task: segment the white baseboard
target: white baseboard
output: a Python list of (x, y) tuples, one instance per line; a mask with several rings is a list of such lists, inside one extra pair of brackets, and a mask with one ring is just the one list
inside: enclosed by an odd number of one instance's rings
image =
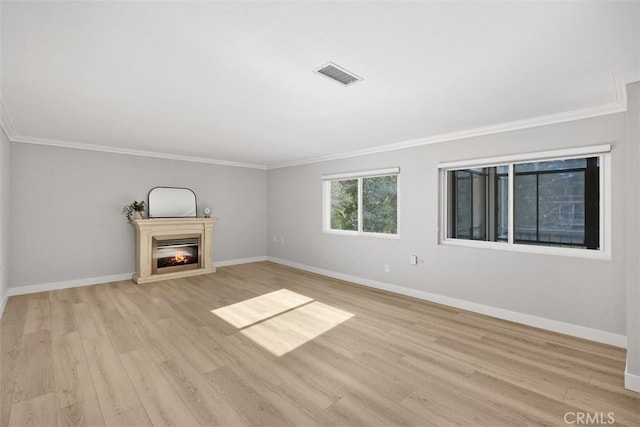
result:
[(374, 288), (433, 302), (522, 324), (606, 344), (622, 348), (626, 348), (627, 343), (626, 336), (605, 331), (585, 327), (503, 309), (459, 299), (368, 279), (301, 264), (274, 257), (268, 257), (268, 261), (335, 278)]
[[(117, 281), (128, 280), (132, 278), (133, 273), (124, 273), (112, 275), (70, 280), (66, 281), (54, 282), (14, 287), (9, 288), (3, 303), (6, 303), (7, 297), (12, 296), (43, 292), (105, 283)], [(214, 267), (221, 267), (248, 263), (266, 261), (268, 257), (258, 257), (238, 259), (216, 262), (212, 263)]]
[(1, 319), (5, 308), (8, 300), (8, 296), (6, 292), (4, 295), (0, 296), (0, 319)]
[(64, 289), (98, 284), (131, 279), (133, 273), (123, 273), (119, 274), (70, 280), (66, 281), (54, 282), (14, 287), (10, 287), (8, 291), (8, 296), (14, 296)]
[(640, 375), (635, 375), (628, 372), (628, 365), (625, 369), (625, 388), (632, 391), (640, 393)]
[[(427, 292), (363, 278), (297, 263), (274, 257), (263, 256), (222, 261), (214, 263), (214, 267), (221, 267), (256, 262), (269, 261), (334, 278), (374, 288), (450, 306), (506, 320), (607, 344), (619, 347), (626, 348), (626, 337), (621, 335), (525, 314)], [(9, 288), (7, 293), (0, 301), (0, 318), (2, 314), (9, 296), (21, 295), (98, 284), (131, 279), (132, 273), (120, 274), (47, 283)], [(640, 377), (629, 374), (628, 382), (640, 389)]]
[(217, 268), (222, 267), (243, 264), (250, 263), (267, 261), (268, 257), (264, 256), (260, 256), (262, 257), (257, 257), (237, 259), (223, 261), (215, 262), (214, 261), (213, 266)]

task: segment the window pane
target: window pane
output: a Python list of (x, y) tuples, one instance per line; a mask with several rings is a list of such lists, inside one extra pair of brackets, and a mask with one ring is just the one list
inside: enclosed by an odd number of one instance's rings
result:
[(497, 214), (496, 223), (496, 240), (501, 241), (508, 241), (508, 200), (509, 193), (508, 188), (508, 176), (499, 175), (497, 178), (497, 197), (496, 216)]
[(477, 240), (486, 240), (487, 234), (487, 175), (482, 173), (474, 173), (472, 176), (473, 193), (472, 208), (472, 239)]
[(452, 173), (454, 180), (456, 199), (456, 210), (454, 214), (455, 218), (455, 233), (453, 237), (465, 239), (472, 239), (472, 203), (471, 180), (471, 176), (470, 172), (464, 171), (456, 171)]
[(566, 245), (583, 245), (585, 237), (584, 191), (585, 185), (584, 172), (566, 172), (542, 175), (539, 176), (539, 236), (537, 240)]
[(358, 179), (352, 179), (350, 180), (341, 180), (331, 181), (331, 229), (342, 230), (347, 230), (358, 231)]
[(506, 241), (508, 237), (508, 174), (498, 174), (499, 170), (508, 172), (508, 166), (497, 166), (499, 167), (478, 168), (453, 171), (448, 172), (449, 200), (448, 213), (449, 229), (446, 237), (453, 238), (490, 241)]
[(514, 182), (514, 201), (515, 207), (514, 218), (515, 224), (514, 237), (515, 241), (533, 241), (537, 240), (537, 193), (536, 175), (516, 175)]
[(515, 173), (535, 171), (556, 170), (580, 168), (583, 169), (586, 167), (586, 158), (578, 158), (580, 159), (557, 160), (542, 162), (538, 162), (519, 164), (515, 164)]
[[(562, 246), (586, 247), (596, 250), (599, 246), (599, 170), (598, 157), (529, 163), (515, 165), (515, 241), (519, 243)], [(587, 200), (593, 200), (590, 205)]]
[(397, 234), (397, 175), (387, 176), (367, 178), (363, 178), (363, 231), (368, 232), (392, 234)]

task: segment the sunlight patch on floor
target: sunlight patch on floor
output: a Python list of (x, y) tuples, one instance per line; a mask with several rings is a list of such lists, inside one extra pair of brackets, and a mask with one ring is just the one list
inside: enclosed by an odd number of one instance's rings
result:
[(352, 317), (354, 314), (317, 302), (313, 302), (249, 327), (240, 331), (243, 335), (251, 339), (276, 356), (281, 356), (320, 335)]
[(312, 301), (313, 299), (285, 289), (276, 291), (253, 298), (220, 308), (211, 312), (239, 329), (253, 324), (264, 320)]
[(276, 356), (281, 356), (310, 341), (354, 316), (353, 314), (319, 302), (307, 297), (285, 289), (281, 289), (261, 296), (211, 311), (218, 316), (241, 330), (241, 334), (258, 344)]

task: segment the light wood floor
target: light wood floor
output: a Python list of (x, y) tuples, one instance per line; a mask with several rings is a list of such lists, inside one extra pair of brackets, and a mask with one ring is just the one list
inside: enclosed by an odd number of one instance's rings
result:
[[(214, 425), (242, 426), (385, 425), (565, 425), (564, 414), (580, 412), (607, 418), (610, 412), (618, 425), (640, 426), (640, 395), (623, 390), (624, 350), (519, 325), (405, 297), (380, 292), (266, 262), (221, 268), (213, 275), (141, 285), (128, 281), (14, 297), (10, 298), (0, 323), (0, 425), (179, 426)], [(281, 289), (286, 289), (345, 315), (323, 334), (278, 357), (211, 311)], [(300, 335), (313, 329), (314, 324), (304, 325), (304, 313), (296, 313)], [(287, 293), (284, 309), (296, 304), (296, 295)], [(276, 334), (284, 333), (275, 327), (262, 327)], [(275, 315), (265, 307), (266, 316)]]

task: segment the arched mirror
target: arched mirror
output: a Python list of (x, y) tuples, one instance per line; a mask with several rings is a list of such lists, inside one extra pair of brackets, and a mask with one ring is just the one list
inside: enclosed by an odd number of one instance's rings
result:
[(149, 218), (168, 218), (191, 217), (196, 217), (196, 197), (194, 192), (187, 188), (159, 187), (155, 187), (150, 191), (148, 196)]

